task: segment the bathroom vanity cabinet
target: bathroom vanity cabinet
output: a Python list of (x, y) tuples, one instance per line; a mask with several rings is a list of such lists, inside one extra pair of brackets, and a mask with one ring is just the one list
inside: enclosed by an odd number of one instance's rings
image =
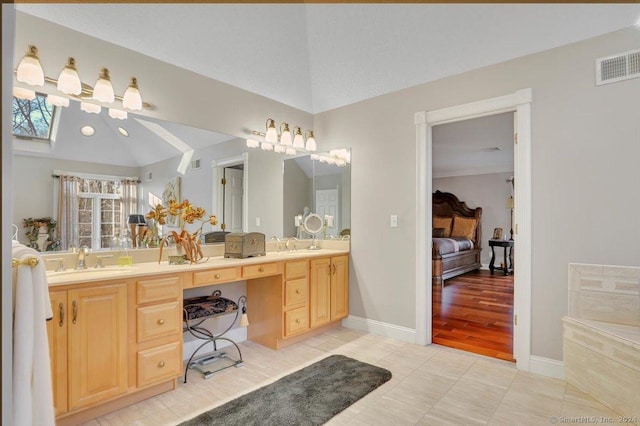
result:
[(153, 263), (139, 263), (128, 269), (121, 268), (53, 273), (49, 274), (50, 295), (54, 317), (47, 324), (53, 381), (56, 421), (58, 425), (78, 424), (160, 393), (175, 389), (183, 368), (182, 314), (183, 290), (237, 281), (246, 281), (249, 324), (247, 332), (248, 340), (276, 349), (307, 338), (337, 324), (348, 315), (348, 252), (334, 250), (301, 253), (291, 252), (247, 259), (215, 259), (195, 265), (173, 265)]

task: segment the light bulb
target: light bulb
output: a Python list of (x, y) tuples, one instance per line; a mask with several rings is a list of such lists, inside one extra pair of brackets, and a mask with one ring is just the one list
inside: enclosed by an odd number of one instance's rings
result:
[(289, 129), (288, 123), (282, 123), (281, 128), (284, 126), (284, 131), (283, 129), (280, 138), (280, 143), (283, 145), (287, 146), (291, 146), (292, 144), (292, 138), (291, 133)]
[(76, 95), (80, 95), (82, 90), (81, 83), (75, 64), (75, 59), (69, 56), (68, 62), (62, 70), (59, 75), (57, 85), (57, 89), (62, 92), (68, 94)]
[(258, 148), (260, 145), (258, 141), (251, 139), (247, 139), (246, 142), (247, 147), (252, 148)]
[(313, 152), (317, 151), (317, 147), (313, 132), (314, 131), (308, 131), (308, 135), (306, 145), (306, 150), (312, 152)]
[(140, 92), (137, 83), (137, 78), (132, 76), (130, 84), (124, 93), (122, 103), (124, 108), (135, 111), (139, 111), (142, 110), (142, 101)]
[(19, 99), (31, 100), (35, 99), (36, 95), (35, 91), (32, 90), (19, 87), (13, 87), (13, 96)]
[(113, 87), (111, 83), (108, 69), (102, 68), (93, 90), (93, 99), (102, 102), (109, 103), (113, 103), (115, 99), (115, 95)]
[(277, 132), (275, 128), (275, 123), (273, 119), (268, 119), (267, 121), (266, 128), (265, 141), (272, 144), (277, 143), (278, 137)]
[(38, 50), (34, 45), (30, 45), (25, 55), (21, 60), (17, 68), (16, 75), (17, 81), (36, 86), (44, 86), (44, 73), (37, 54)]
[(69, 105), (69, 99), (65, 97), (58, 96), (49, 94), (48, 96), (47, 94), (46, 102), (52, 105), (58, 106), (61, 107), (68, 107)]
[(301, 128), (297, 126), (294, 129), (294, 133), (295, 135), (293, 141), (293, 147), (297, 149), (304, 149), (305, 147), (305, 143), (304, 138), (301, 132)]
[(98, 114), (101, 110), (101, 106), (99, 105), (94, 104), (85, 102), (81, 102), (80, 106), (81, 110), (90, 113)]

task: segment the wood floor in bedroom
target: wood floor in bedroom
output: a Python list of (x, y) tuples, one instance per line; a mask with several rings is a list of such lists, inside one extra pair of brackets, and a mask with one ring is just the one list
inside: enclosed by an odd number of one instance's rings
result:
[(483, 270), (478, 270), (447, 280), (444, 287), (433, 286), (433, 315), (432, 338), (433, 342), (445, 346), (513, 362), (513, 275), (508, 276)]

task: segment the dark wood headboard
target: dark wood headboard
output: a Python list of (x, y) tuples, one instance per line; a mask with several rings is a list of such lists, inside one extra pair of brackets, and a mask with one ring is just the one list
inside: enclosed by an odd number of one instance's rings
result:
[(475, 234), (474, 243), (476, 248), (481, 248), (482, 236), (481, 224), (482, 208), (478, 207), (474, 209), (469, 208), (466, 203), (459, 200), (454, 194), (437, 190), (436, 192), (432, 194), (432, 215), (440, 217), (453, 217), (455, 213), (460, 216), (471, 218), (476, 218), (478, 223)]

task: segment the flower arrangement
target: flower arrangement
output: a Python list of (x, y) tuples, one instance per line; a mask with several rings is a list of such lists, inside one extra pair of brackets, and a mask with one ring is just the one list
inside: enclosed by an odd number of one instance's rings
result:
[[(157, 226), (166, 224), (167, 216), (177, 217), (180, 222), (180, 234), (176, 231), (172, 231), (162, 239), (160, 246), (159, 263), (162, 256), (163, 248), (169, 238), (173, 239), (177, 247), (184, 250), (184, 256), (192, 263), (196, 263), (204, 257), (201, 247), (200, 237), (204, 224), (208, 223), (215, 226), (218, 223), (216, 215), (210, 215), (207, 221), (205, 219), (206, 213), (204, 209), (200, 207), (195, 207), (186, 199), (180, 203), (170, 200), (168, 209), (159, 204), (145, 216), (149, 219), (155, 220), (153, 232), (157, 235)], [(195, 232), (190, 232), (185, 229), (185, 224), (193, 224), (197, 221), (200, 222), (200, 226)]]
[[(58, 223), (50, 217), (44, 217), (42, 218), (29, 218), (23, 219), (23, 227), (28, 229), (25, 234), (29, 240), (29, 247), (33, 248), (39, 251), (53, 251), (57, 250), (60, 244), (60, 241), (55, 239), (54, 234)], [(46, 233), (48, 236), (42, 243), (44, 247), (39, 247), (38, 240), (43, 228), (46, 228)]]

